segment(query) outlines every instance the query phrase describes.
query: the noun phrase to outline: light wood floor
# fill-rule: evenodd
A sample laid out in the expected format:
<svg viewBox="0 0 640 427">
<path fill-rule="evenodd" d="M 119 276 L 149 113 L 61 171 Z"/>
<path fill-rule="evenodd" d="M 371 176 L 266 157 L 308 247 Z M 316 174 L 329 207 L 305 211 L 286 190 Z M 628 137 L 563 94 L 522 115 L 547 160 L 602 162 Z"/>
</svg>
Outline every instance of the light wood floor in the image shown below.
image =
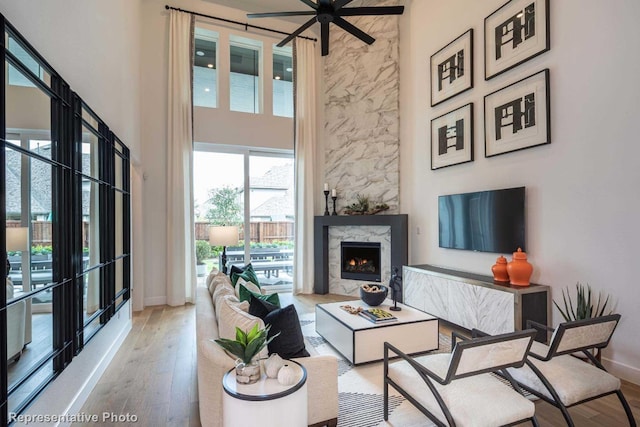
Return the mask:
<svg viewBox="0 0 640 427">
<path fill-rule="evenodd" d="M 132 330 L 80 412 L 100 415 L 104 412 L 137 415 L 138 421 L 130 426 L 200 426 L 198 406 L 195 339 L 195 307 L 190 305 L 183 307 L 151 307 L 134 314 Z M 616 397 L 610 396 L 569 409 L 577 426 L 592 427 L 628 425 L 624 412 Z M 347 299 L 342 296 L 327 295 L 297 296 L 280 293 L 282 306 L 293 303 L 300 313 L 312 313 L 316 303 L 340 301 Z M 566 426 L 559 411 L 545 402 L 537 401 L 536 413 L 541 426 Z M 640 386 L 623 382 L 623 392 L 633 409 L 636 419 L 640 419 Z"/>
</svg>

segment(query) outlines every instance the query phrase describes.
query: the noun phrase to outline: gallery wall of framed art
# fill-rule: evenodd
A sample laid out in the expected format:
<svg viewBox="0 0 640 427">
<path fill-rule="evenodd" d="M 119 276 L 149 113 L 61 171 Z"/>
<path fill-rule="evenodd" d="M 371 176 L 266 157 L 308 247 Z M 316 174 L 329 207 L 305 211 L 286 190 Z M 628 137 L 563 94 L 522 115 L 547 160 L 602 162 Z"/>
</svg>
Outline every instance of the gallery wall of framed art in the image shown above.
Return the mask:
<svg viewBox="0 0 640 427">
<path fill-rule="evenodd" d="M 470 28 L 431 55 L 429 63 L 431 116 L 430 137 L 431 171 L 474 161 L 474 116 L 473 99 L 483 95 L 483 113 L 479 123 L 483 126 L 486 158 L 551 143 L 550 86 L 550 69 L 527 70 L 525 63 L 551 49 L 549 0 L 509 0 L 484 18 L 483 24 L 482 39 L 484 76 L 486 83 L 483 94 L 474 94 L 473 70 L 474 64 L 474 27 Z M 528 77 L 522 78 L 523 70 L 530 71 Z"/>
</svg>

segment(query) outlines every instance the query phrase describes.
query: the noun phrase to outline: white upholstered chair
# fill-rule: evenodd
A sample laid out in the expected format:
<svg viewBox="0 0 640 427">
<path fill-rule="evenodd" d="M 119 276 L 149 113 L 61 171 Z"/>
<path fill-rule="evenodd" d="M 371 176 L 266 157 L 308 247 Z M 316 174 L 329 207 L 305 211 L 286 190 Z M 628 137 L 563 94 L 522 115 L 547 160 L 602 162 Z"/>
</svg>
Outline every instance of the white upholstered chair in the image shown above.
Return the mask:
<svg viewBox="0 0 640 427">
<path fill-rule="evenodd" d="M 508 425 L 528 420 L 537 426 L 534 403 L 525 398 L 515 382 L 510 386 L 490 374 L 511 367 L 520 367 L 524 365 L 527 353 L 536 334 L 536 330 L 527 330 L 500 335 L 466 340 L 455 344 L 452 353 L 431 354 L 412 358 L 390 344 L 385 342 L 384 363 L 384 418 L 388 421 L 388 387 L 392 386 L 438 426 L 491 426 Z M 400 356 L 400 360 L 390 364 L 389 357 Z"/>
<path fill-rule="evenodd" d="M 637 426 L 630 408 L 620 389 L 621 383 L 618 378 L 608 373 L 602 364 L 591 354 L 590 349 L 601 349 L 607 346 L 621 317 L 619 313 L 595 318 L 562 323 L 555 329 L 530 321 L 526 325 L 547 332 L 554 331 L 548 345 L 534 342 L 529 353 L 526 363 L 522 368 L 507 369 L 513 378 L 521 387 L 560 409 L 568 425 L 575 426 L 567 408 L 611 394 L 616 394 L 623 407 L 631 426 Z M 574 356 L 575 353 L 585 354 L 586 359 L 582 360 Z"/>
</svg>

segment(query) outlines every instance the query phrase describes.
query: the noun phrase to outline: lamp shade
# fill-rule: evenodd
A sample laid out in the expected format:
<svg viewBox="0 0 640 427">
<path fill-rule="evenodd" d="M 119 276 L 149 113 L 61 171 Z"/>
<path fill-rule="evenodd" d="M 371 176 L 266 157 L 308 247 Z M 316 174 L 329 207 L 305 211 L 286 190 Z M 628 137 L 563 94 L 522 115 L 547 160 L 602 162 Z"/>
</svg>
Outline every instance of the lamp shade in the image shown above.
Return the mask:
<svg viewBox="0 0 640 427">
<path fill-rule="evenodd" d="M 28 251 L 28 227 L 17 227 L 15 228 L 6 228 L 6 251 Z"/>
<path fill-rule="evenodd" d="M 237 226 L 212 226 L 209 230 L 209 244 L 217 246 L 230 246 L 238 244 L 239 230 Z"/>
</svg>

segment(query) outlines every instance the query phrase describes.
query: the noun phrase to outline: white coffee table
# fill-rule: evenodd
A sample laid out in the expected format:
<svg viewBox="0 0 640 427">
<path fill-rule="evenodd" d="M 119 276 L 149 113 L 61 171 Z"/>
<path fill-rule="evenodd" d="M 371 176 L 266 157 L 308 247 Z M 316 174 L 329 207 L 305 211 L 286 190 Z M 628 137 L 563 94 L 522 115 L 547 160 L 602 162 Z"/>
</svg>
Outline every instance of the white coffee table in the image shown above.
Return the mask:
<svg viewBox="0 0 640 427">
<path fill-rule="evenodd" d="M 223 427 L 243 427 L 257 425 L 264 427 L 298 427 L 307 425 L 307 400 L 306 369 L 295 361 L 286 360 L 287 364 L 296 370 L 297 380 L 293 385 L 283 386 L 275 379 L 268 379 L 263 371 L 261 379 L 253 384 L 237 384 L 235 377 L 235 367 L 226 373 L 223 379 Z"/>
<path fill-rule="evenodd" d="M 353 307 L 361 306 L 366 309 L 370 307 L 360 300 L 316 305 L 316 332 L 326 340 L 350 362 L 355 365 L 382 360 L 384 356 L 384 341 L 389 342 L 407 354 L 414 354 L 430 351 L 438 348 L 438 318 L 402 304 L 398 304 L 402 311 L 389 311 L 393 301 L 387 299 L 378 307 L 390 312 L 397 317 L 397 321 L 380 324 L 376 324 L 358 315 L 352 315 L 339 307 L 347 304 Z"/>
</svg>

